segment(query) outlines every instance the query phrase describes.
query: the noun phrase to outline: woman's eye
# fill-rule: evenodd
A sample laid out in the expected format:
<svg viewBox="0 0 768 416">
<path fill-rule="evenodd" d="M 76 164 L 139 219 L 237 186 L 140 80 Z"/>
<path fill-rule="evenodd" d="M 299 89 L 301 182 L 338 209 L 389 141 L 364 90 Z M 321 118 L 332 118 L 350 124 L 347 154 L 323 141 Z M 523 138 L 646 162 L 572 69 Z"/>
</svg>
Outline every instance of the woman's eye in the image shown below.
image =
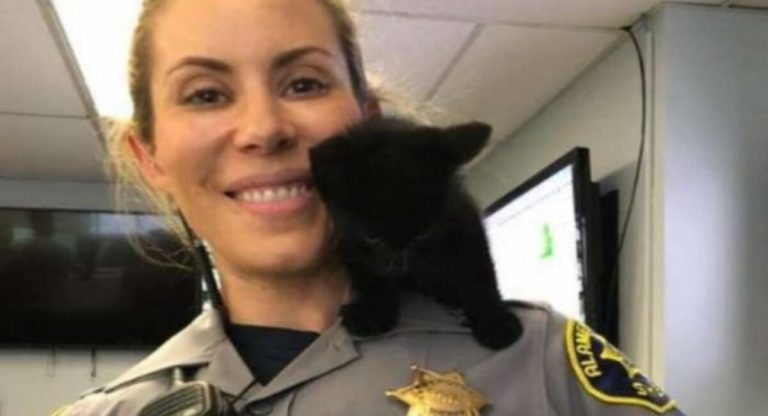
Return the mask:
<svg viewBox="0 0 768 416">
<path fill-rule="evenodd" d="M 325 83 L 313 78 L 298 78 L 292 81 L 291 81 L 287 88 L 286 93 L 289 96 L 313 96 L 318 95 L 324 92 L 328 89 L 328 85 Z"/>
<path fill-rule="evenodd" d="M 224 93 L 218 90 L 209 88 L 205 88 L 196 90 L 183 98 L 182 103 L 186 105 L 204 105 L 202 106 L 219 104 L 225 101 L 227 97 Z"/>
</svg>

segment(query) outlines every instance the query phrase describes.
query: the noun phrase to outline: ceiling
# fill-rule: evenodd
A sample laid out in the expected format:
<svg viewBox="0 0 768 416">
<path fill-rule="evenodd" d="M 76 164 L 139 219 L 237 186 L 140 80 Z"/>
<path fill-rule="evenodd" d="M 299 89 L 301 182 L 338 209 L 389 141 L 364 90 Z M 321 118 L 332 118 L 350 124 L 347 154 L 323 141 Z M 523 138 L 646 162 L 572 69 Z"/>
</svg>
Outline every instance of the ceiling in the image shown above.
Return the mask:
<svg viewBox="0 0 768 416">
<path fill-rule="evenodd" d="M 661 2 L 654 0 L 358 0 L 362 12 L 360 21 L 364 54 L 368 68 L 381 77 L 386 89 L 411 98 L 415 104 L 427 103 L 442 110 L 448 119 L 478 119 L 494 125 L 496 141 L 508 137 L 561 91 L 592 63 L 622 40 L 621 27 L 630 24 Z M 74 58 L 53 19 L 45 15 L 51 11 L 46 0 L 0 0 L 0 56 L 11 57 L 0 62 L 0 178 L 29 180 L 103 182 L 106 178 L 102 171 L 103 149 L 95 125 L 96 114 Z M 768 7 L 768 0 L 749 0 L 725 2 L 721 0 L 690 1 L 699 4 Z"/>
</svg>

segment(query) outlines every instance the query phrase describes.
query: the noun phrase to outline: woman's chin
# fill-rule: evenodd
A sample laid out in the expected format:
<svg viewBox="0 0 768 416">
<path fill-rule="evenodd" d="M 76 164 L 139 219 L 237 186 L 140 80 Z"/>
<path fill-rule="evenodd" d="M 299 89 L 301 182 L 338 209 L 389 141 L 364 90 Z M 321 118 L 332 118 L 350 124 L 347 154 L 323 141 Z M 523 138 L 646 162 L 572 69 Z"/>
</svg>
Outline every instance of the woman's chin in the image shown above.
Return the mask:
<svg viewBox="0 0 768 416">
<path fill-rule="evenodd" d="M 291 277 L 296 278 L 305 276 L 309 277 L 323 272 L 334 264 L 328 253 L 322 247 L 312 250 L 306 245 L 290 250 L 279 250 L 269 249 L 261 250 L 257 253 L 242 253 L 238 259 L 231 262 L 228 267 L 221 267 L 225 275 L 227 268 L 247 279 L 252 278 L 266 278 L 273 277 L 282 278 Z M 219 261 L 227 262 L 224 258 Z"/>
<path fill-rule="evenodd" d="M 257 277 L 272 276 L 298 276 L 316 273 L 328 265 L 329 256 L 333 256 L 333 243 L 329 237 L 328 220 L 324 209 L 316 209 L 309 215 L 294 223 L 265 226 L 261 224 L 245 223 L 240 222 L 227 224 L 226 231 L 213 230 L 211 242 L 217 255 L 217 263 L 221 263 L 220 270 L 224 276 L 229 271 L 240 275 Z"/>
</svg>

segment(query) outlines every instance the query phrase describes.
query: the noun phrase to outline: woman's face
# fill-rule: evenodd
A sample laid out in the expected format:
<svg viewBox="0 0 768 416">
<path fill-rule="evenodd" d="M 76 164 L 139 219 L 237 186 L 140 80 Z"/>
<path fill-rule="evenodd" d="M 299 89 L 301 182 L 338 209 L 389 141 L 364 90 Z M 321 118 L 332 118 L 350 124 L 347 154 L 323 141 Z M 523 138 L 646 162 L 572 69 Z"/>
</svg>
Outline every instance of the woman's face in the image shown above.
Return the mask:
<svg viewBox="0 0 768 416">
<path fill-rule="evenodd" d="M 345 59 L 327 11 L 315 0 L 174 0 L 164 5 L 153 24 L 151 85 L 154 114 L 154 142 L 151 150 L 154 166 L 143 169 L 150 183 L 171 195 L 194 230 L 214 247 L 217 263 L 222 271 L 243 274 L 298 275 L 322 268 L 327 238 L 327 214 L 311 186 L 308 149 L 319 141 L 332 135 L 363 116 L 351 87 Z"/>
</svg>

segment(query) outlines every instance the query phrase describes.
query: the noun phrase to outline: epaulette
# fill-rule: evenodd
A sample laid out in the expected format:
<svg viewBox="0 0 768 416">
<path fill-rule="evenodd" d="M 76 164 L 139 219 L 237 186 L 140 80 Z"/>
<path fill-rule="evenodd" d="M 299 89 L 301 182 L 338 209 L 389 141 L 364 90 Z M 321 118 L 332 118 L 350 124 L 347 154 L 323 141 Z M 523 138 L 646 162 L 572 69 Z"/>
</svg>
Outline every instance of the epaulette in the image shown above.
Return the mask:
<svg viewBox="0 0 768 416">
<path fill-rule="evenodd" d="M 54 410 L 49 416 L 65 416 L 74 403 L 69 403 L 59 407 Z M 83 392 L 79 394 L 78 398 L 81 400 L 91 395 L 103 392 L 105 388 L 104 386 L 99 386 L 101 387 L 92 388 Z"/>
<path fill-rule="evenodd" d="M 106 386 L 101 386 L 94 388 L 90 389 L 83 392 L 79 395 L 79 399 L 82 399 L 88 396 L 99 393 L 103 392 L 105 390 Z"/>
<path fill-rule="evenodd" d="M 49 415 L 51 416 L 64 416 L 68 410 L 72 407 L 72 404 L 67 404 L 62 406 L 61 406 L 55 410 Z"/>
</svg>

